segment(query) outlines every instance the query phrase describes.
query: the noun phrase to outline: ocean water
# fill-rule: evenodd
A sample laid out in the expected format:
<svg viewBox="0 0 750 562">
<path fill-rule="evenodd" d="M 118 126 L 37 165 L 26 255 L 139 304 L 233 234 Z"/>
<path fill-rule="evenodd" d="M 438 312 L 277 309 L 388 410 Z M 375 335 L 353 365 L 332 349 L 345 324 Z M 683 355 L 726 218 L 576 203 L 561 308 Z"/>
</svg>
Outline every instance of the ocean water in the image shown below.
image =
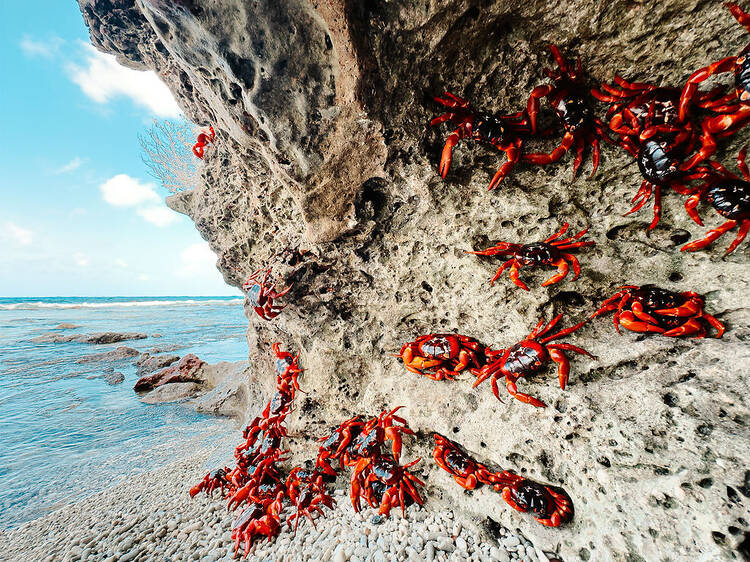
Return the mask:
<svg viewBox="0 0 750 562">
<path fill-rule="evenodd" d="M 193 352 L 207 362 L 246 360 L 247 356 L 245 333 L 247 326 L 240 297 L 137 297 L 129 298 L 0 298 L 0 528 L 14 527 L 114 483 L 177 460 L 186 438 L 207 444 L 234 426 L 233 422 L 197 414 L 187 406 L 178 404 L 144 405 L 131 388 L 137 379 L 133 358 L 124 361 L 76 363 L 80 357 L 110 350 L 122 345 L 153 353 L 155 347 L 180 356 Z M 30 340 L 45 333 L 90 333 L 107 331 L 148 333 L 149 338 L 106 345 L 78 343 L 35 343 Z M 124 383 L 110 386 L 103 377 L 108 367 L 125 375 Z M 56 329 L 61 322 L 80 326 L 74 329 Z"/>
</svg>

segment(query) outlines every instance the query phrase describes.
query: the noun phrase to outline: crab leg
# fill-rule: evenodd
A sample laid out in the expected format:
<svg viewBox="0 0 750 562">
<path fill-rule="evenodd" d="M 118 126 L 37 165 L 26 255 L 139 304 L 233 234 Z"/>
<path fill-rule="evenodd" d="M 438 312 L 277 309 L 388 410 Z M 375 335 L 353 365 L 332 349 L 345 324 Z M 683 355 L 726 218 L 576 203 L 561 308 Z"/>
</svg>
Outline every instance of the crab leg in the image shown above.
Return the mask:
<svg viewBox="0 0 750 562">
<path fill-rule="evenodd" d="M 562 226 L 558 231 L 550 236 L 544 240 L 545 243 L 549 243 L 558 238 L 562 235 L 567 231 L 569 227 L 569 223 L 565 222 Z M 574 237 L 576 238 L 582 234 L 580 233 Z M 582 232 L 585 234 L 585 230 Z M 558 243 L 560 242 L 562 241 L 558 241 Z M 570 239 L 565 239 L 568 240 Z"/>
<path fill-rule="evenodd" d="M 537 116 L 539 112 L 540 100 L 541 99 L 547 96 L 554 90 L 554 86 L 550 85 L 542 85 L 544 86 L 539 86 L 533 89 L 527 103 L 527 111 L 531 128 L 531 133 L 535 134 L 537 130 Z"/>
<path fill-rule="evenodd" d="M 506 376 L 506 388 L 509 394 L 518 400 L 536 407 L 546 407 L 545 403 L 527 394 L 518 392 L 516 384 L 510 377 Z M 496 378 L 492 379 L 493 392 L 500 401 L 498 386 Z"/>
<path fill-rule="evenodd" d="M 623 311 L 619 317 L 619 321 L 626 329 L 637 332 L 646 332 L 665 333 L 664 329 L 658 326 L 642 321 L 636 320 L 636 318 L 631 311 Z"/>
<path fill-rule="evenodd" d="M 725 255 L 732 253 L 743 241 L 750 230 L 750 220 L 747 219 L 742 222 L 737 236 L 727 249 Z"/>
<path fill-rule="evenodd" d="M 705 329 L 697 318 L 691 318 L 687 322 L 676 328 L 663 332 L 663 336 L 676 337 L 686 335 L 691 335 L 695 334 L 695 337 L 702 338 L 706 336 Z"/>
<path fill-rule="evenodd" d="M 693 73 L 688 80 L 681 94 L 679 105 L 679 120 L 684 123 L 688 113 L 690 104 L 693 99 L 698 87 L 698 84 L 704 81 L 713 74 L 728 72 L 734 68 L 737 58 L 733 56 L 718 61 Z"/>
<path fill-rule="evenodd" d="M 511 266 L 509 276 L 515 285 L 519 287 L 524 290 L 529 291 L 528 286 L 524 282 L 519 279 L 519 270 L 520 266 L 518 261 L 514 259 Z"/>
<path fill-rule="evenodd" d="M 574 274 L 573 280 L 576 280 L 579 276 L 581 272 L 580 264 L 576 257 L 572 254 L 568 253 L 563 253 L 562 256 L 566 261 L 569 261 L 573 268 Z"/>
<path fill-rule="evenodd" d="M 558 269 L 558 273 L 542 283 L 542 286 L 546 286 L 557 283 L 567 276 L 570 269 L 568 263 L 565 259 L 562 258 L 552 264 Z"/>
<path fill-rule="evenodd" d="M 709 314 L 703 313 L 701 317 L 705 319 L 713 328 L 717 330 L 716 339 L 721 338 L 725 331 L 725 326 L 717 319 Z"/>
<path fill-rule="evenodd" d="M 570 364 L 569 360 L 564 353 L 560 350 L 549 347 L 548 350 L 550 358 L 556 363 L 558 364 L 558 377 L 561 390 L 564 390 L 567 384 L 570 370 Z"/>
<path fill-rule="evenodd" d="M 521 153 L 520 149 L 521 147 L 521 139 L 516 139 L 507 149 L 498 147 L 498 150 L 506 152 L 507 162 L 500 167 L 489 184 L 488 190 L 494 189 L 504 178 L 508 174 L 515 164 L 519 161 Z"/>
<path fill-rule="evenodd" d="M 575 142 L 577 151 L 580 147 L 580 153 L 583 149 L 582 144 L 576 141 L 576 137 L 571 133 L 566 132 L 560 145 L 548 154 L 542 153 L 531 153 L 523 156 L 523 161 L 539 165 L 547 165 L 559 161 L 571 148 Z M 576 155 L 576 162 L 580 165 L 581 154 Z M 574 177 L 578 167 L 574 166 Z"/>
<path fill-rule="evenodd" d="M 468 133 L 465 124 L 462 124 L 448 137 L 443 149 L 439 169 L 439 173 L 441 177 L 445 178 L 450 168 L 452 157 L 453 148 L 457 145 L 460 140 L 466 137 Z"/>
<path fill-rule="evenodd" d="M 734 220 L 729 220 L 718 227 L 709 231 L 704 238 L 691 242 L 682 247 L 680 251 L 689 251 L 691 252 L 699 250 L 709 245 L 727 232 L 734 228 L 738 223 Z M 738 237 L 742 236 L 741 242 L 750 227 L 750 220 L 743 225 L 743 226 Z M 735 249 L 730 245 L 731 250 L 727 250 L 726 254 Z"/>
</svg>

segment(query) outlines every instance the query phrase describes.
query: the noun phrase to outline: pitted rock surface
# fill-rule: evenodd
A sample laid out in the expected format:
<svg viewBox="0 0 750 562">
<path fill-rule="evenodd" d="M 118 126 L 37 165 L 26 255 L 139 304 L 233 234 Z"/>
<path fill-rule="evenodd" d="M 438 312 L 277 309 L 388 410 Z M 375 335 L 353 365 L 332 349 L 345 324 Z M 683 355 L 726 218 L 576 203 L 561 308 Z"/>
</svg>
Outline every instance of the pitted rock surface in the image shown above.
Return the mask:
<svg viewBox="0 0 750 562">
<path fill-rule="evenodd" d="M 666 193 L 662 223 L 650 232 L 651 208 L 623 218 L 641 181 L 635 161 L 621 149 L 605 145 L 599 173 L 588 179 L 589 160 L 572 183 L 572 154 L 547 167 L 520 166 L 492 193 L 485 189 L 504 158 L 497 150 L 461 142 L 445 181 L 435 172 L 449 128 L 426 126 L 441 110 L 430 99 L 448 89 L 486 111 L 520 111 L 533 87 L 546 82 L 542 69 L 552 63 L 545 44 L 556 42 L 567 56 L 580 53 L 590 85 L 612 80 L 615 73 L 635 81 L 678 86 L 694 69 L 741 51 L 748 37 L 720 3 L 703 0 L 652 2 L 539 1 L 348 2 L 341 0 L 280 2 L 124 0 L 80 0 L 95 45 L 133 67 L 154 69 L 165 80 L 190 119 L 216 129 L 217 141 L 206 150 L 200 189 L 170 197 L 169 206 L 190 216 L 219 257 L 217 266 L 235 287 L 287 246 L 309 249 L 328 265 L 304 274 L 287 297 L 288 307 L 272 322 L 262 321 L 248 305 L 249 385 L 271 391 L 273 384 L 272 342 L 301 354 L 303 396 L 290 421 L 290 447 L 295 462 L 315 455 L 315 437 L 356 413 L 371 415 L 398 405 L 421 439 L 405 444 L 405 462 L 421 456 L 428 508 L 449 504 L 481 523 L 491 519 L 520 530 L 536 544 L 569 560 L 736 560 L 748 555 L 750 536 L 750 349 L 750 273 L 747 244 L 722 260 L 730 234 L 703 253 L 680 253 L 679 247 L 720 223 L 710 206 L 700 208 L 706 227 L 698 227 L 686 215 L 680 195 Z M 649 284 L 705 294 L 707 311 L 728 325 L 723 340 L 678 340 L 615 332 L 610 316 L 597 320 L 565 339 L 597 356 L 573 358 L 569 387 L 561 392 L 552 368 L 518 384 L 520 388 L 550 405 L 538 410 L 507 397 L 498 403 L 486 382 L 472 391 L 470 375 L 440 383 L 408 373 L 391 354 L 422 333 L 459 331 L 492 346 L 508 347 L 529 333 L 541 315 L 565 314 L 561 327 L 580 321 L 622 284 Z M 573 523 L 558 529 L 545 528 L 513 510 L 488 489 L 467 494 L 430 460 L 430 431 L 449 435 L 482 461 L 566 488 L 576 504 Z M 465 254 L 500 241 L 525 243 L 543 240 L 567 221 L 574 233 L 588 225 L 596 247 L 581 251 L 582 277 L 541 288 L 552 271 L 521 270 L 530 292 L 520 291 L 506 277 L 488 285 L 500 261 Z M 734 171 L 737 150 L 749 141 L 747 128 L 722 144 L 717 158 Z M 528 145 L 530 150 L 552 150 L 560 136 Z M 554 124 L 554 117 L 544 101 L 542 119 Z M 247 414 L 252 417 L 263 404 L 250 404 Z"/>
</svg>

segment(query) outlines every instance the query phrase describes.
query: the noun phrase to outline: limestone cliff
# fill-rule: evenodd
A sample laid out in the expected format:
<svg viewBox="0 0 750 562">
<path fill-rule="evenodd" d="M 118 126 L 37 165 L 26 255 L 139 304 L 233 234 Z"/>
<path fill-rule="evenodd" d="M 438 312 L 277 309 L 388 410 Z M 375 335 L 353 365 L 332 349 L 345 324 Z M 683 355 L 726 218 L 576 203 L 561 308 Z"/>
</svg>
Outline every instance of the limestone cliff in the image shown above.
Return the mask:
<svg viewBox="0 0 750 562">
<path fill-rule="evenodd" d="M 381 1 L 319 0 L 79 0 L 94 44 L 130 67 L 156 70 L 192 121 L 215 128 L 218 140 L 206 153 L 202 187 L 171 199 L 171 206 L 190 216 L 219 257 L 218 266 L 228 283 L 236 285 L 286 247 L 310 250 L 324 264 L 299 271 L 288 308 L 272 322 L 262 321 L 248 308 L 249 360 L 256 367 L 253 384 L 272 388 L 271 342 L 301 352 L 304 397 L 291 422 L 295 458 L 311 457 L 315 437 L 356 412 L 371 414 L 400 404 L 420 439 L 405 458 L 421 457 L 429 506 L 449 503 L 483 523 L 490 518 L 521 532 L 566 560 L 738 560 L 750 551 L 750 348 L 750 273 L 747 245 L 721 260 L 725 245 L 691 255 L 678 251 L 681 244 L 706 232 L 688 218 L 676 193 L 666 194 L 664 219 L 649 232 L 650 211 L 622 217 L 642 179 L 630 155 L 606 146 L 598 174 L 571 182 L 572 154 L 548 168 L 521 165 L 492 193 L 485 190 L 503 155 L 478 145 L 460 144 L 446 181 L 435 173 L 447 129 L 426 126 L 440 110 L 430 99 L 448 89 L 491 111 L 518 111 L 550 62 L 546 44 L 554 41 L 568 54 L 578 52 L 592 84 L 621 76 L 661 84 L 679 84 L 696 68 L 742 50 L 748 38 L 720 3 L 701 0 L 634 1 L 448 0 Z M 390 353 L 422 333 L 457 331 L 502 348 L 524 337 L 541 317 L 564 312 L 566 325 L 579 320 L 626 282 L 704 293 L 708 309 L 728 326 L 723 340 L 680 340 L 615 333 L 610 319 L 596 321 L 569 338 L 597 358 L 575 357 L 568 389 L 560 391 L 552 370 L 518 384 L 551 406 L 538 410 L 510 399 L 498 403 L 486 383 L 472 391 L 470 377 L 440 383 L 408 373 Z M 550 530 L 515 512 L 489 491 L 464 492 L 429 458 L 431 430 L 455 438 L 480 459 L 564 487 L 575 500 L 576 516 L 571 525 Z M 523 271 L 535 286 L 525 293 L 503 278 L 492 288 L 488 282 L 500 261 L 464 254 L 496 240 L 531 242 L 545 238 L 566 220 L 579 229 L 589 225 L 597 246 L 581 254 L 583 273 L 577 281 L 539 288 L 544 272 Z M 722 146 L 718 156 L 729 168 L 748 134 L 746 129 Z M 716 214 L 706 208 L 707 225 L 719 224 Z M 556 138 L 533 148 L 551 150 Z"/>
</svg>

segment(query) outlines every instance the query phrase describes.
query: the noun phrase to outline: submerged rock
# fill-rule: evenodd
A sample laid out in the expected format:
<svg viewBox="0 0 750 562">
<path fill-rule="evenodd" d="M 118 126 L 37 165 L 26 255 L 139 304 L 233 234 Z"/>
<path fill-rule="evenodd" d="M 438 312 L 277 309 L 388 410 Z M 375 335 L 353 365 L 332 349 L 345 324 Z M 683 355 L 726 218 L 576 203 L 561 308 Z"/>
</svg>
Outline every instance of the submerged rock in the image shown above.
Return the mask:
<svg viewBox="0 0 750 562">
<path fill-rule="evenodd" d="M 35 337 L 31 341 L 35 343 L 61 343 L 76 342 L 94 344 L 108 344 L 131 340 L 144 339 L 148 337 L 145 333 L 132 333 L 102 332 L 104 333 L 66 335 L 62 334 L 52 333 L 45 334 Z"/>
<path fill-rule="evenodd" d="M 116 371 L 109 372 L 104 372 L 104 378 L 108 385 L 115 385 L 119 384 L 123 382 L 125 377 L 123 373 Z"/>
<path fill-rule="evenodd" d="M 83 363 L 103 361 L 117 361 L 134 357 L 139 356 L 140 352 L 136 349 L 124 346 L 119 346 L 113 350 L 96 354 L 86 355 L 76 360 L 76 363 Z"/>
<path fill-rule="evenodd" d="M 579 52 L 590 85 L 612 80 L 615 73 L 660 85 L 679 85 L 697 68 L 742 51 L 748 37 L 720 3 L 698 0 L 643 3 L 616 1 L 376 2 L 309 1 L 212 3 L 118 0 L 79 0 L 94 44 L 132 68 L 153 69 L 163 78 L 190 120 L 216 129 L 216 142 L 206 149 L 200 188 L 169 197 L 168 206 L 191 217 L 218 257 L 217 265 L 227 282 L 239 288 L 246 277 L 288 246 L 308 249 L 331 265 L 297 282 L 284 300 L 289 306 L 272 322 L 262 321 L 248 306 L 249 387 L 269 391 L 274 381 L 270 345 L 278 340 L 301 353 L 303 396 L 289 423 L 289 432 L 312 437 L 295 441 L 292 461 L 313 457 L 321 429 L 360 413 L 369 415 L 400 405 L 412 428 L 427 436 L 432 430 L 452 436 L 478 459 L 566 489 L 575 503 L 575 519 L 565 527 L 550 530 L 511 509 L 490 490 L 468 495 L 431 462 L 429 438 L 404 453 L 407 462 L 421 455 L 420 468 L 429 480 L 426 508 L 448 505 L 480 522 L 488 516 L 568 560 L 738 560 L 749 535 L 750 388 L 750 260 L 745 246 L 721 260 L 722 246 L 693 254 L 679 252 L 682 243 L 705 232 L 688 218 L 678 194 L 664 194 L 664 219 L 649 231 L 650 211 L 622 217 L 642 180 L 632 156 L 606 145 L 597 177 L 571 180 L 572 153 L 546 168 L 521 164 L 493 193 L 485 189 L 504 157 L 492 147 L 460 143 L 445 181 L 436 172 L 449 127 L 426 127 L 441 110 L 430 98 L 448 90 L 491 112 L 522 110 L 533 87 L 547 82 L 542 68 L 552 65 L 546 43 L 556 42 L 567 56 Z M 569 386 L 561 392 L 553 368 L 518 382 L 520 388 L 550 405 L 540 410 L 506 397 L 499 403 L 486 383 L 473 390 L 471 375 L 440 383 L 407 372 L 391 354 L 420 334 L 457 331 L 496 347 L 508 347 L 528 334 L 542 315 L 565 314 L 561 327 L 583 319 L 622 284 L 649 284 L 706 294 L 706 309 L 728 325 L 723 340 L 678 340 L 615 332 L 609 318 L 595 321 L 568 338 L 598 357 L 573 357 Z M 464 254 L 495 241 L 532 242 L 546 238 L 567 221 L 577 230 L 588 226 L 597 246 L 580 253 L 581 278 L 540 288 L 549 273 L 523 269 L 532 291 L 521 291 L 504 278 L 491 287 L 488 282 L 502 261 Z M 745 129 L 721 145 L 716 157 L 729 167 L 748 137 Z M 531 150 L 548 152 L 561 142 L 559 135 L 529 145 Z M 542 102 L 542 121 L 556 123 L 547 102 Z M 708 207 L 704 219 L 714 227 L 720 219 Z"/>
<path fill-rule="evenodd" d="M 55 329 L 75 329 L 80 327 L 81 326 L 70 323 L 61 323 L 56 326 L 55 325 Z"/>
</svg>

